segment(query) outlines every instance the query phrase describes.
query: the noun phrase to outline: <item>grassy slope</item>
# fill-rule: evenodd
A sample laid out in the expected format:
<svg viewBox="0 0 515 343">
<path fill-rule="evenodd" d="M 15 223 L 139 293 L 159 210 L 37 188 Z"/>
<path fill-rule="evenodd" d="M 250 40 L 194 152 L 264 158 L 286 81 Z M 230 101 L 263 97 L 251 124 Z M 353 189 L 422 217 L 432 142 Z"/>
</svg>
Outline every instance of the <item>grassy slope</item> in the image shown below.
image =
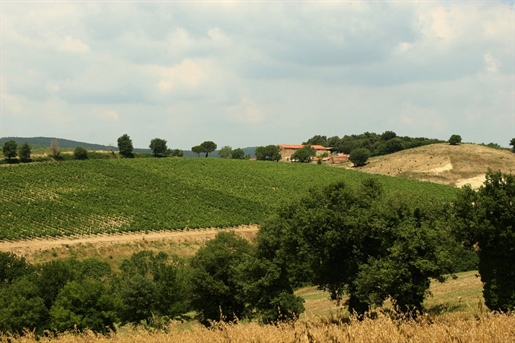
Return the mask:
<svg viewBox="0 0 515 343">
<path fill-rule="evenodd" d="M 167 158 L 163 159 L 125 159 L 72 161 L 11 166 L 0 168 L 0 207 L 0 239 L 16 239 L 33 237 L 153 230 L 211 227 L 229 227 L 238 225 L 259 223 L 270 215 L 275 208 L 306 193 L 307 189 L 321 186 L 333 181 L 342 180 L 354 185 L 367 176 L 383 180 L 387 190 L 437 199 L 449 199 L 456 192 L 453 188 L 434 184 L 373 175 L 319 165 L 278 163 L 240 160 Z"/>
<path fill-rule="evenodd" d="M 366 166 L 359 168 L 359 170 L 370 173 L 402 177 L 406 178 L 429 181 L 448 185 L 459 186 L 469 182 L 474 188 L 481 185 L 484 180 L 484 175 L 489 168 L 495 171 L 500 170 L 505 173 L 515 173 L 515 154 L 508 150 L 497 149 L 471 144 L 461 144 L 453 147 L 445 142 L 402 151 L 389 155 L 371 158 Z"/>
</svg>

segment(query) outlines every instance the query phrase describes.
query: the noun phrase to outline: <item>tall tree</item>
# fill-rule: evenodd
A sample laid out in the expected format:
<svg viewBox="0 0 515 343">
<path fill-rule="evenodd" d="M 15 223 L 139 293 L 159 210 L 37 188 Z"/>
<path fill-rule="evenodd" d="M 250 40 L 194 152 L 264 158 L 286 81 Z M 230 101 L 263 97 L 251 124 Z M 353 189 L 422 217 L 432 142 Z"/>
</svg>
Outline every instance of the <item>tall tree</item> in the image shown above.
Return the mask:
<svg viewBox="0 0 515 343">
<path fill-rule="evenodd" d="M 125 157 L 132 157 L 133 148 L 133 144 L 131 139 L 126 133 L 118 138 L 117 142 L 120 154 Z"/>
<path fill-rule="evenodd" d="M 483 293 L 486 306 L 492 310 L 498 310 L 506 312 L 515 310 L 515 270 L 511 262 L 515 261 L 515 176 L 511 174 L 504 174 L 500 172 L 493 172 L 489 170 L 486 175 L 486 179 L 483 185 L 476 192 L 468 185 L 462 188 L 458 200 L 453 204 L 455 223 L 455 231 L 459 239 L 464 242 L 470 247 L 476 247 L 479 255 L 479 271 L 483 285 Z"/>
<path fill-rule="evenodd" d="M 515 154 L 515 138 L 512 138 L 510 142 L 510 146 L 512 146 L 512 152 L 514 152 Z"/>
<path fill-rule="evenodd" d="M 204 141 L 204 142 L 199 145 L 202 147 L 202 148 L 206 158 L 209 156 L 207 155 L 215 150 L 216 150 L 217 146 L 214 142 L 210 141 Z"/>
<path fill-rule="evenodd" d="M 3 146 L 3 152 L 4 156 L 8 159 L 15 158 L 17 155 L 17 143 L 13 140 L 8 140 L 10 141 L 6 141 Z"/>
<path fill-rule="evenodd" d="M 362 166 L 366 164 L 370 155 L 370 153 L 368 149 L 363 148 L 359 148 L 354 150 L 350 153 L 349 160 L 357 167 Z"/>
<path fill-rule="evenodd" d="M 167 147 L 167 141 L 163 139 L 157 138 L 153 138 L 155 139 L 152 139 L 150 144 L 149 147 L 152 151 L 154 156 L 157 157 L 161 157 L 165 156 L 166 153 L 168 148 Z"/>
<path fill-rule="evenodd" d="M 19 151 L 20 160 L 25 161 L 29 161 L 31 156 L 31 146 L 26 142 L 25 142 L 20 146 Z"/>
</svg>

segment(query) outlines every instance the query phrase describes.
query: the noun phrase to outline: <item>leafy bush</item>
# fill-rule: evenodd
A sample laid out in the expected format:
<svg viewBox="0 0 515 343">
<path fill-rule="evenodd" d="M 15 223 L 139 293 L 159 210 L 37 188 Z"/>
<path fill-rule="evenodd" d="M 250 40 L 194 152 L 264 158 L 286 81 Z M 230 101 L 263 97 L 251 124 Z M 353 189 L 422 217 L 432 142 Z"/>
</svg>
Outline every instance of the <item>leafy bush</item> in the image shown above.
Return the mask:
<svg viewBox="0 0 515 343">
<path fill-rule="evenodd" d="M 350 154 L 349 159 L 349 160 L 357 167 L 365 165 L 367 163 L 369 156 L 370 158 L 370 153 L 368 149 L 361 148 L 353 150 Z"/>
<path fill-rule="evenodd" d="M 84 160 L 88 159 L 88 154 L 87 150 L 79 146 L 74 149 L 74 154 L 73 152 L 74 158 L 74 159 L 79 160 Z"/>
</svg>

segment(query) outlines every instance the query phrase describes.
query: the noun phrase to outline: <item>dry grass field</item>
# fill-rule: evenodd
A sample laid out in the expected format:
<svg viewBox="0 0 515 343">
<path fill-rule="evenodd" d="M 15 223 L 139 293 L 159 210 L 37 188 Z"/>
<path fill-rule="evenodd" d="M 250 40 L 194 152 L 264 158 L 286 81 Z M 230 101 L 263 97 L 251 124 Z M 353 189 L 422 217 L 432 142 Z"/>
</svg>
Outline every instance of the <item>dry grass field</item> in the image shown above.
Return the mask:
<svg viewBox="0 0 515 343">
<path fill-rule="evenodd" d="M 365 166 L 354 169 L 369 173 L 401 177 L 461 187 L 468 183 L 475 187 L 479 187 L 484 181 L 484 176 L 489 167 L 494 171 L 500 170 L 505 173 L 515 173 L 515 154 L 507 150 L 496 149 L 473 144 L 463 144 L 452 146 L 446 143 L 440 143 L 401 151 L 390 155 L 373 157 L 369 159 L 369 163 Z M 352 163 L 347 163 L 345 167 L 352 168 Z"/>
<path fill-rule="evenodd" d="M 393 342 L 397 343 L 410 342 L 424 342 L 453 343 L 457 342 L 478 343 L 506 343 L 515 341 L 515 315 L 505 315 L 485 314 L 472 318 L 464 318 L 460 316 L 425 316 L 417 320 L 396 320 L 385 314 L 380 314 L 374 319 L 368 318 L 362 321 L 351 319 L 345 322 L 335 322 L 324 319 L 318 319 L 310 321 L 299 321 L 290 324 L 272 325 L 261 325 L 254 323 L 231 325 L 226 324 L 216 326 L 210 329 L 199 326 L 192 326 L 185 328 L 181 323 L 171 323 L 167 329 L 162 331 L 150 331 L 140 330 L 113 334 L 109 337 L 92 333 L 76 334 L 72 333 L 64 334 L 54 337 L 42 337 L 37 339 L 31 334 L 24 337 L 0 337 L 0 342 L 21 343 L 39 342 L 44 343 L 116 343 L 120 342 L 127 343 L 200 343 L 229 342 L 238 343 L 261 342 L 265 343 L 276 342 L 322 343 L 327 342 L 347 342 L 364 343 Z"/>
</svg>

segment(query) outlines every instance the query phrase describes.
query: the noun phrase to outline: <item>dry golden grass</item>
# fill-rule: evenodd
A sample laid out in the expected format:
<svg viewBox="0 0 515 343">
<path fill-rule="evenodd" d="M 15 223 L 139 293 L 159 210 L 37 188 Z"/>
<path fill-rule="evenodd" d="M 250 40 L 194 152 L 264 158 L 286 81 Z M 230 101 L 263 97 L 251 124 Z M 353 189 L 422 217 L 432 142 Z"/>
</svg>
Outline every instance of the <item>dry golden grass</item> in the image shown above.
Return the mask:
<svg viewBox="0 0 515 343">
<path fill-rule="evenodd" d="M 48 342 L 63 343 L 79 342 L 88 343 L 149 343 L 160 342 L 195 343 L 232 342 L 236 343 L 259 342 L 267 343 L 272 342 L 353 342 L 360 343 L 371 342 L 375 343 L 382 342 L 436 342 L 441 343 L 468 342 L 472 343 L 481 342 L 489 343 L 504 342 L 515 342 L 515 315 L 505 315 L 485 314 L 472 318 L 463 318 L 459 316 L 438 316 L 434 317 L 424 316 L 417 320 L 396 320 L 385 314 L 379 314 L 376 319 L 366 319 L 362 321 L 352 319 L 347 322 L 331 322 L 327 320 L 319 319 L 305 322 L 301 320 L 291 324 L 274 325 L 262 325 L 255 323 L 228 325 L 220 325 L 213 329 L 204 328 L 200 326 L 190 327 L 186 329 L 180 324 L 171 323 L 166 331 L 148 331 L 140 330 L 118 334 L 113 334 L 109 337 L 94 334 L 90 332 L 83 334 L 64 334 L 54 337 L 41 337 L 38 341 L 42 343 Z M 0 342 L 25 343 L 36 342 L 36 338 L 30 334 L 23 337 L 0 337 Z"/>
<path fill-rule="evenodd" d="M 473 144 L 463 144 L 452 146 L 446 143 L 441 143 L 405 150 L 389 155 L 370 158 L 369 163 L 365 166 L 356 169 L 364 172 L 415 179 L 456 186 L 461 186 L 468 182 L 474 187 L 479 187 L 484 181 L 484 175 L 490 167 L 494 171 L 500 170 L 505 173 L 515 173 L 515 154 L 507 150 L 496 149 Z M 352 163 L 347 163 L 343 167 L 352 168 Z"/>
</svg>

